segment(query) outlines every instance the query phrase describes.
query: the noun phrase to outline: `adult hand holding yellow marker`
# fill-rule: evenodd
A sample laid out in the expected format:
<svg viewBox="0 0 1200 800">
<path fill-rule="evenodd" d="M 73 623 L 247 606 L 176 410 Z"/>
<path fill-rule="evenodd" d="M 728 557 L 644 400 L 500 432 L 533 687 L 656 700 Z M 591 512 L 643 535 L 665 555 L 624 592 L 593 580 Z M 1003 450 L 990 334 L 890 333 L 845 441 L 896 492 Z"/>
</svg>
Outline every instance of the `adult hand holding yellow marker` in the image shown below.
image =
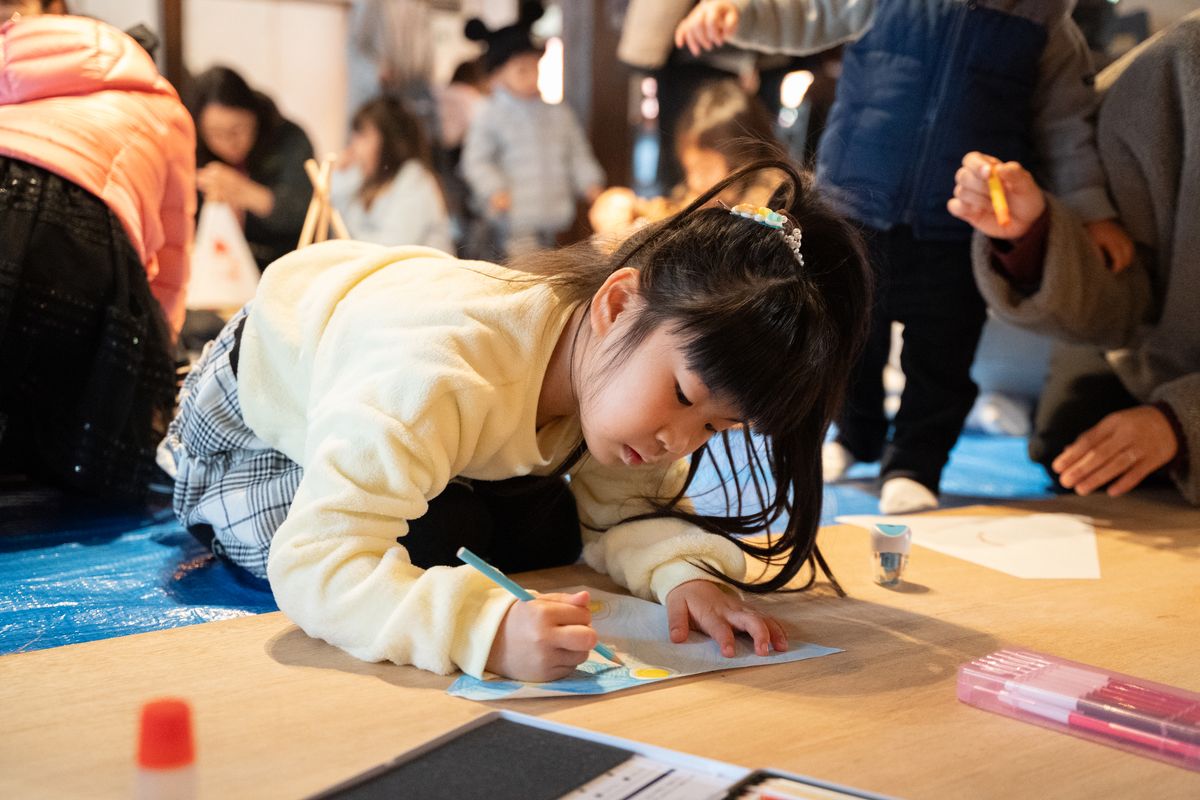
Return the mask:
<svg viewBox="0 0 1200 800">
<path fill-rule="evenodd" d="M 1042 191 L 1030 173 L 1017 162 L 1002 163 L 995 157 L 977 152 L 971 152 L 964 156 L 962 165 L 956 174 L 954 193 L 946 206 L 951 214 L 967 222 L 987 236 L 1004 239 L 1016 239 L 1024 235 L 1045 209 L 1046 202 Z"/>
</svg>

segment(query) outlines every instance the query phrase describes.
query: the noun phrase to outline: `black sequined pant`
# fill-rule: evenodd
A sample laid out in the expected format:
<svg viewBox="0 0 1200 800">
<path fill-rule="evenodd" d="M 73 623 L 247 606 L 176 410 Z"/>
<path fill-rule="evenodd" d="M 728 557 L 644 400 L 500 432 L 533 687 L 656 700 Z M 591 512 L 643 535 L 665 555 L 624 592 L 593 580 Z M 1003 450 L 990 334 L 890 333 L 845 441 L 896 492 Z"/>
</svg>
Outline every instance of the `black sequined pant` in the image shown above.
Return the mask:
<svg viewBox="0 0 1200 800">
<path fill-rule="evenodd" d="M 18 160 L 0 157 L 0 471 L 19 473 L 88 494 L 123 499 L 139 499 L 155 474 L 154 451 L 174 408 L 174 365 L 170 336 L 161 310 L 150 291 L 144 268 L 118 219 L 100 199 L 53 173 Z"/>
</svg>

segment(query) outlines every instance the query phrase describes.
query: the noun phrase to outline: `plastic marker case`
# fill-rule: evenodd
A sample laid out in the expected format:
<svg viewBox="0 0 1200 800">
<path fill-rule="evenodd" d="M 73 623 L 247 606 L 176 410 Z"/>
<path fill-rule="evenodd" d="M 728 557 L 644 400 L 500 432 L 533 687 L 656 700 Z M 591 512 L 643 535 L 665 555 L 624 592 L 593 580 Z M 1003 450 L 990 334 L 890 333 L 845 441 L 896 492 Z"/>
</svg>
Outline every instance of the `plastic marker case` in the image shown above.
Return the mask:
<svg viewBox="0 0 1200 800">
<path fill-rule="evenodd" d="M 962 665 L 958 672 L 957 698 L 976 707 L 1147 756 L 1200 772 L 1200 694 L 1032 651 L 1011 649 L 1001 650 Z"/>
</svg>

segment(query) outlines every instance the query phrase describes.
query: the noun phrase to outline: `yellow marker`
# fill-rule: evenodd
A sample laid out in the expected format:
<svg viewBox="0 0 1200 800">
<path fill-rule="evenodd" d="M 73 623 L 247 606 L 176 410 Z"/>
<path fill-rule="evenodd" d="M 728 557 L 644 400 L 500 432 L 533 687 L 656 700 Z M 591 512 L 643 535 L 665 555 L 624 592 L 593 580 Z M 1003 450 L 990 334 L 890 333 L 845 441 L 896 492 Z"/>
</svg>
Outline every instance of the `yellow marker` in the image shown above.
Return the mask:
<svg viewBox="0 0 1200 800">
<path fill-rule="evenodd" d="M 1002 227 L 1008 225 L 1011 221 L 1007 200 L 999 177 L 994 166 L 989 171 L 988 184 L 992 205 L 997 221 Z"/>
</svg>

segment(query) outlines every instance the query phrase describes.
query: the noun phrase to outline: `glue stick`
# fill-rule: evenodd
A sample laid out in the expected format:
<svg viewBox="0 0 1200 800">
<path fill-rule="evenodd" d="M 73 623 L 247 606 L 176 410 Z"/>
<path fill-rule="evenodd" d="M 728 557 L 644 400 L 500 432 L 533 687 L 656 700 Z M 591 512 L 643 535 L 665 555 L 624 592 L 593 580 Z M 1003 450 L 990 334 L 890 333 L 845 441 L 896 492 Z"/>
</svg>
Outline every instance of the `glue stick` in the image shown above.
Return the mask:
<svg viewBox="0 0 1200 800">
<path fill-rule="evenodd" d="M 138 770 L 135 795 L 138 800 L 194 800 L 196 793 L 194 766 L 194 752 L 190 708 L 184 700 L 164 698 L 148 702 L 142 706 L 137 760 Z"/>
</svg>

